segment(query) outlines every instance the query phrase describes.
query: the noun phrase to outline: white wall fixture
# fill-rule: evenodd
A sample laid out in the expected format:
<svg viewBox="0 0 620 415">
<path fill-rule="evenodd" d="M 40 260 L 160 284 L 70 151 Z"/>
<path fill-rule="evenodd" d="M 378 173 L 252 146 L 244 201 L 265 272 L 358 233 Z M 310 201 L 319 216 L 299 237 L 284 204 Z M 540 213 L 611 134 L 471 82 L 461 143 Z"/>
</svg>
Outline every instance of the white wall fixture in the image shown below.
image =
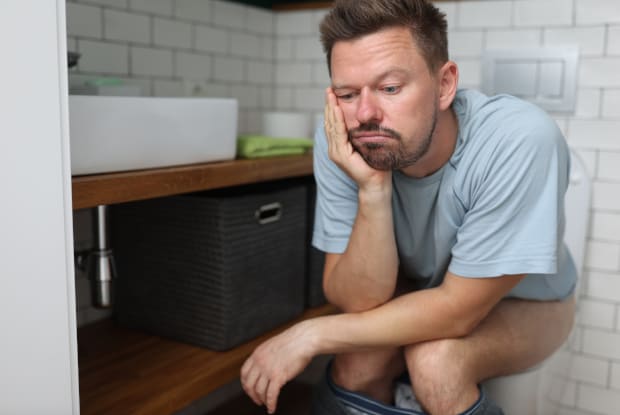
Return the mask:
<svg viewBox="0 0 620 415">
<path fill-rule="evenodd" d="M 488 50 L 484 53 L 482 63 L 482 91 L 489 95 L 507 93 L 524 99 L 534 103 L 546 110 L 556 112 L 574 112 L 577 81 L 577 67 L 579 52 L 577 46 L 562 46 L 556 47 Z"/>
</svg>

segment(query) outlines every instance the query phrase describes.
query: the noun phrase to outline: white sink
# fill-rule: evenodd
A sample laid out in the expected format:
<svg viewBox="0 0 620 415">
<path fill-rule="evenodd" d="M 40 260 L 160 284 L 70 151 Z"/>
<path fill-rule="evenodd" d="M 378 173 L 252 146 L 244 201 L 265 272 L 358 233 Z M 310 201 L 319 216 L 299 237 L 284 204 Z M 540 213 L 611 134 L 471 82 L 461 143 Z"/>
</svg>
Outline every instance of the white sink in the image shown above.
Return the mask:
<svg viewBox="0 0 620 415">
<path fill-rule="evenodd" d="M 234 159 L 236 148 L 238 105 L 236 99 L 218 98 L 172 98 L 85 96 L 69 96 L 71 166 L 73 175 L 79 175 L 141 169 Z"/>
</svg>

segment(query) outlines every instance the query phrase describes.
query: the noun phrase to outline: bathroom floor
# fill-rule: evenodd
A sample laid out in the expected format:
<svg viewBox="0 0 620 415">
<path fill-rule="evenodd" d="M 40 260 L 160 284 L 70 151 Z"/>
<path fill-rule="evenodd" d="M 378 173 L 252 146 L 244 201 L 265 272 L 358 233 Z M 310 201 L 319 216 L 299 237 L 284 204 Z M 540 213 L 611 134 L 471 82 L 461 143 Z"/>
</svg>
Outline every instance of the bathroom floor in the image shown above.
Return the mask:
<svg viewBox="0 0 620 415">
<path fill-rule="evenodd" d="M 303 382 L 291 382 L 283 388 L 278 404 L 276 414 L 283 415 L 310 415 L 310 402 L 313 385 Z M 264 407 L 257 407 L 246 395 L 240 395 L 228 401 L 204 415 L 263 415 L 267 413 Z"/>
<path fill-rule="evenodd" d="M 295 379 L 284 386 L 280 394 L 276 415 L 310 415 L 310 406 L 314 385 L 321 380 L 324 375 L 330 356 L 321 356 L 314 359 L 304 372 Z M 192 415 L 196 414 L 205 415 L 263 415 L 268 414 L 264 407 L 257 407 L 242 390 L 240 385 L 237 381 L 227 390 L 222 390 L 218 399 L 202 411 L 182 413 L 176 415 Z"/>
</svg>

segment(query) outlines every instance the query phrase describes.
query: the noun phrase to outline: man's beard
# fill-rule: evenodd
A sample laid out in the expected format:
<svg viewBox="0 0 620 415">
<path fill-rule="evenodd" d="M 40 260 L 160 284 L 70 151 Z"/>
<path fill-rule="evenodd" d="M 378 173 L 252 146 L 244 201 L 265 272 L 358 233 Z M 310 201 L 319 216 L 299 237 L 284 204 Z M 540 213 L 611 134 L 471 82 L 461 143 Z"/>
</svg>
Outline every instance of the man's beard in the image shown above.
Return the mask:
<svg viewBox="0 0 620 415">
<path fill-rule="evenodd" d="M 366 123 L 348 132 L 349 141 L 351 142 L 355 150 L 359 153 L 369 166 L 377 170 L 389 171 L 392 170 L 399 170 L 414 164 L 422 158 L 429 150 L 435 130 L 437 121 L 437 111 L 434 110 L 429 130 L 424 134 L 422 139 L 414 149 L 408 151 L 403 145 L 402 135 L 396 131 L 389 128 L 383 127 L 376 123 Z M 360 132 L 377 132 L 384 135 L 387 135 L 393 139 L 398 147 L 394 150 L 390 149 L 389 144 L 379 143 L 356 143 L 355 135 Z M 407 142 L 414 142 L 414 140 L 407 140 Z"/>
</svg>

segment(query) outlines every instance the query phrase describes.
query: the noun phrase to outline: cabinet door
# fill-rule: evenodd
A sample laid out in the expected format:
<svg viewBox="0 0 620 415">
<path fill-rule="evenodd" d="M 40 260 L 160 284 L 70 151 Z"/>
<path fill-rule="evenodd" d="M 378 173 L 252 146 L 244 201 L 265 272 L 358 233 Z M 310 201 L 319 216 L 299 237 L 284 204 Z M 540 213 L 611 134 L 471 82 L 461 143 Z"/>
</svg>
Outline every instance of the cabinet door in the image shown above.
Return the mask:
<svg viewBox="0 0 620 415">
<path fill-rule="evenodd" d="M 1 0 L 0 5 L 0 50 L 2 54 L 0 69 L 0 361 L 0 414 L 79 414 L 72 231 L 71 186 L 68 138 L 65 0 Z"/>
</svg>

